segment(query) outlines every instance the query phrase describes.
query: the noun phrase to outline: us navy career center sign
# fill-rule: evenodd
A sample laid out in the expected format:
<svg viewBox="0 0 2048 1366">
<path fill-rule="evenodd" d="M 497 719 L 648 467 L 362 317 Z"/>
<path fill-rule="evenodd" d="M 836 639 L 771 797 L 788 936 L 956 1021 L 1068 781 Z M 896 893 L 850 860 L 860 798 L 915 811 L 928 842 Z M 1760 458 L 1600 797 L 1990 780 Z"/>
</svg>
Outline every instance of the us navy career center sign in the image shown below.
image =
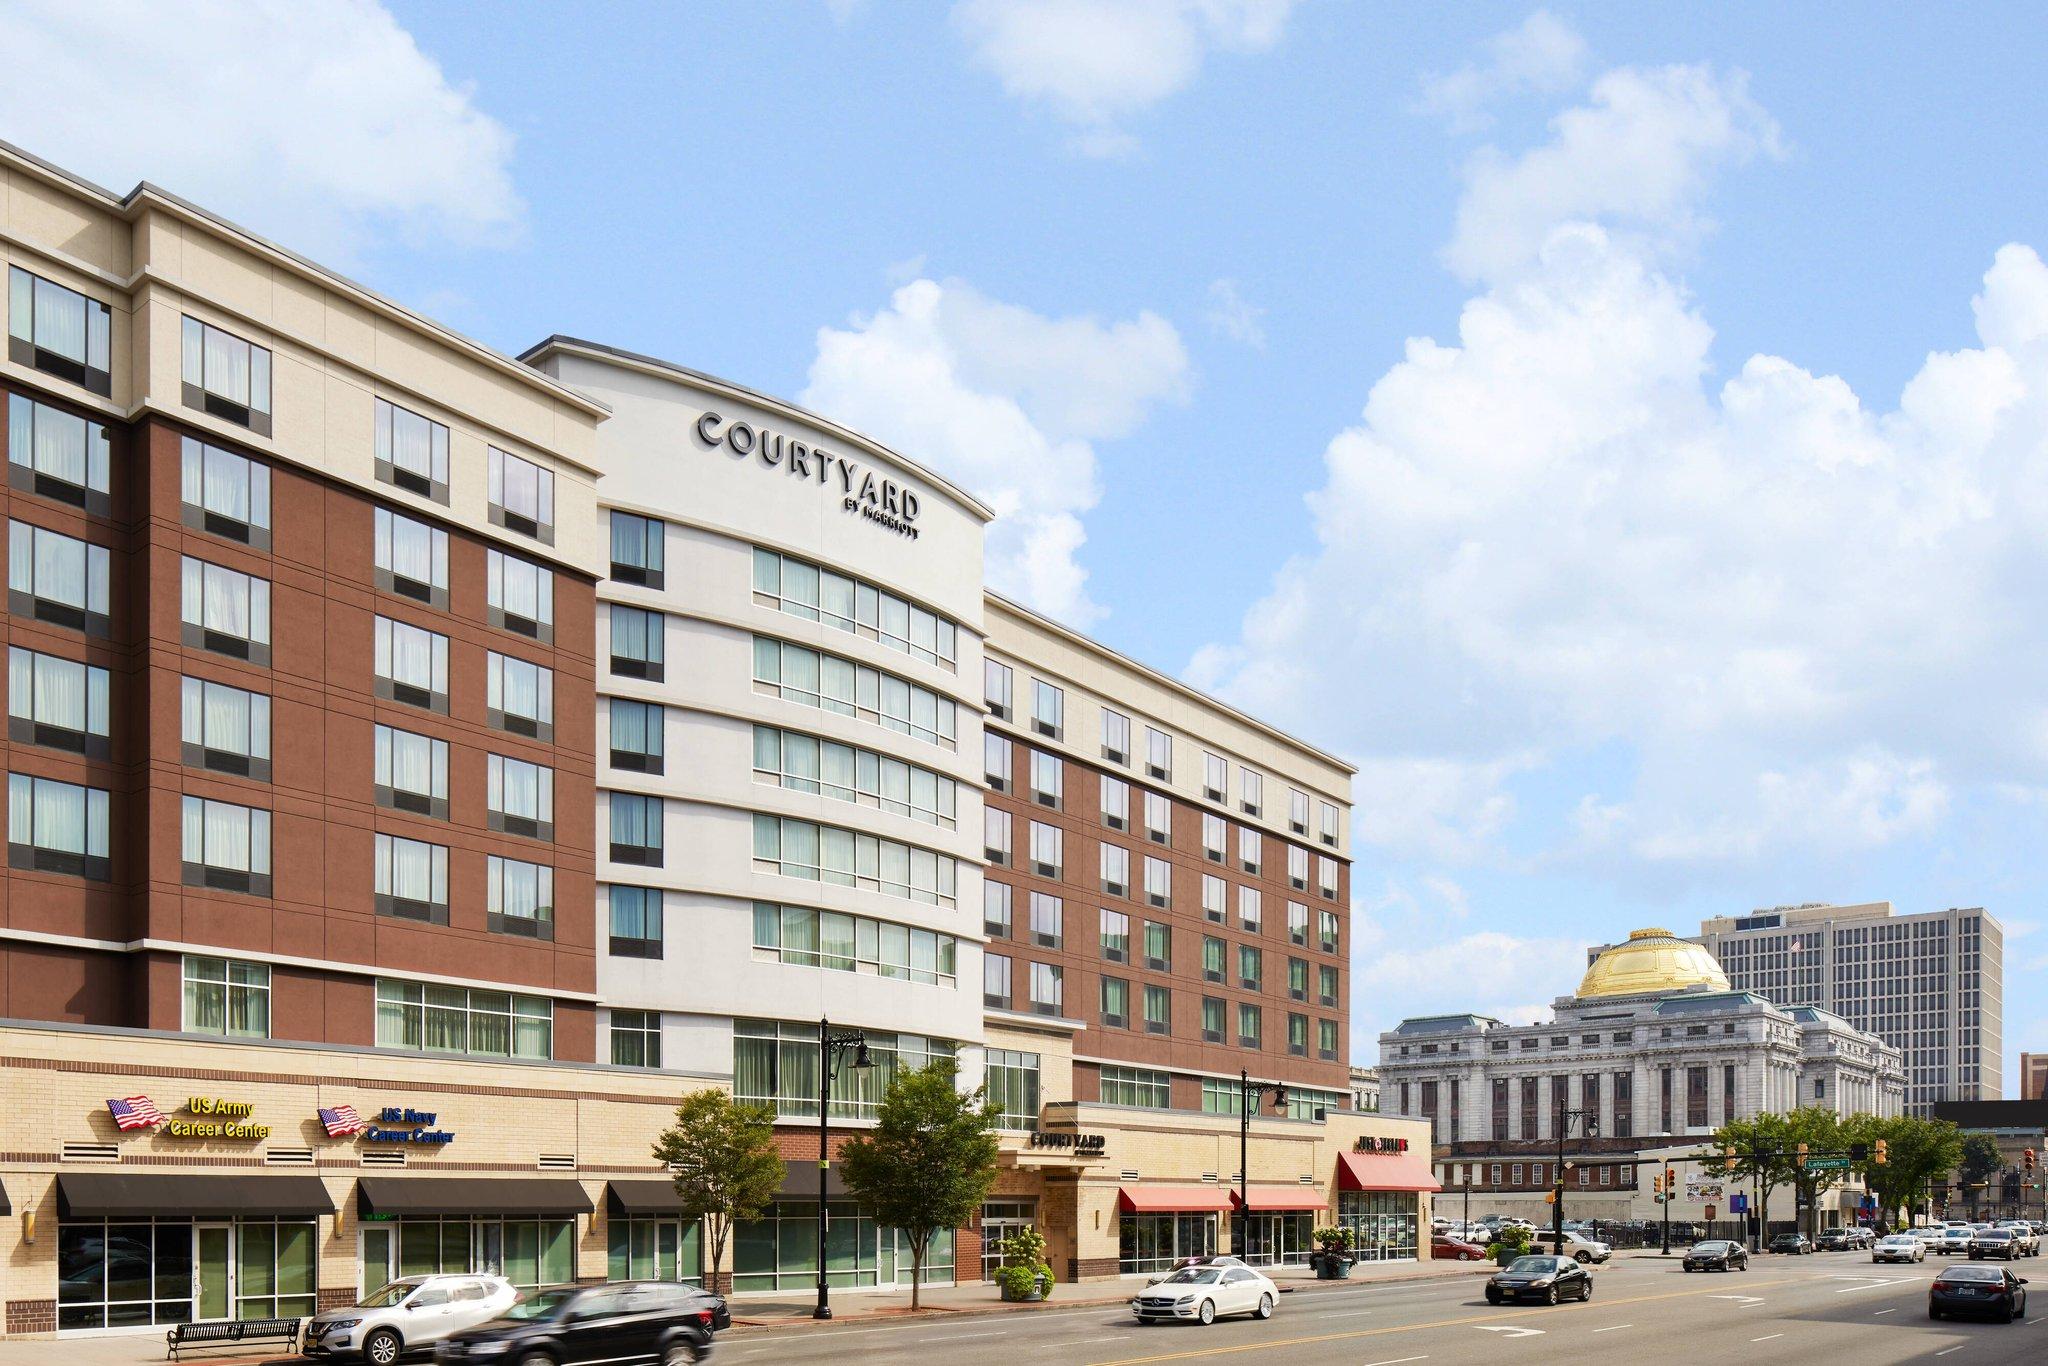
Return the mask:
<svg viewBox="0 0 2048 1366">
<path fill-rule="evenodd" d="M 1354 1152 L 1364 1154 L 1395 1154 L 1408 1152 L 1409 1143 L 1407 1138 L 1395 1136 L 1378 1136 L 1366 1135 L 1358 1138 L 1354 1145 Z"/>
<path fill-rule="evenodd" d="M 379 1111 L 375 1119 L 363 1132 L 364 1141 L 375 1143 L 405 1143 L 440 1145 L 451 1143 L 456 1134 L 435 1127 L 438 1114 L 405 1107 L 385 1107 Z"/>
<path fill-rule="evenodd" d="M 728 421 L 716 411 L 704 411 L 693 427 L 697 438 L 711 449 L 722 448 L 736 459 L 757 459 L 766 470 L 781 467 L 788 475 L 840 496 L 841 509 L 914 541 L 921 534 L 915 524 L 921 506 L 917 493 L 851 460 L 791 436 L 739 420 Z"/>
</svg>

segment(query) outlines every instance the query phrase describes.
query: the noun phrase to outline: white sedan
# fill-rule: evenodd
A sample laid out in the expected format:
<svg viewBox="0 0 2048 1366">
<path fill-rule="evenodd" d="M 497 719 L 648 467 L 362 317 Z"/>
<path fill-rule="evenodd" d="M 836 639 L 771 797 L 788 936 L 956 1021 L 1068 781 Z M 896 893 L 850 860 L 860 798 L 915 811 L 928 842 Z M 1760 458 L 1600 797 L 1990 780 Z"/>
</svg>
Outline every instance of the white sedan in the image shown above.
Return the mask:
<svg viewBox="0 0 2048 1366">
<path fill-rule="evenodd" d="M 1129 1302 L 1139 1323 L 1163 1321 L 1195 1321 L 1208 1326 L 1220 1315 L 1248 1314 L 1259 1319 L 1271 1318 L 1277 1303 L 1278 1288 L 1264 1274 L 1244 1265 L 1207 1265 L 1184 1268 L 1140 1293 Z"/>
<path fill-rule="evenodd" d="M 1872 1262 L 1900 1262 L 1915 1263 L 1924 1261 L 1926 1254 L 1926 1242 L 1909 1234 L 1895 1234 L 1878 1241 L 1873 1248 Z"/>
</svg>

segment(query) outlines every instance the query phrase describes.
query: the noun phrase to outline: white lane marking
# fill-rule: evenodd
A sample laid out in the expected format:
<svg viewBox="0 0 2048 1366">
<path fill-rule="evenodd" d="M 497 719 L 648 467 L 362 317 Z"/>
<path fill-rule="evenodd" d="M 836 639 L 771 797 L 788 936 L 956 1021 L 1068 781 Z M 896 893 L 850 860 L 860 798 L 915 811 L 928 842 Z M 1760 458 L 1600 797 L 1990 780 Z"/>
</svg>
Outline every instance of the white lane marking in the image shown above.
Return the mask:
<svg viewBox="0 0 2048 1366">
<path fill-rule="evenodd" d="M 1959 1345 L 1937 1352 L 1934 1355 L 1938 1357 L 1945 1356 L 1961 1350 L 1968 1344 L 1959 1344 Z"/>
<path fill-rule="evenodd" d="M 1487 1331 L 1501 1334 L 1514 1338 L 1543 1335 L 1545 1330 L 1508 1325 L 1476 1325 L 1480 1331 Z"/>
<path fill-rule="evenodd" d="M 1410 1363 L 1425 1360 L 1429 1357 L 1425 1354 L 1405 1358 L 1389 1359 L 1372 1363 L 1366 1363 L 1365 1366 L 1400 1366 L 1404 1363 Z"/>
<path fill-rule="evenodd" d="M 1366 1310 L 1354 1310 L 1335 1313 L 1325 1313 L 1322 1317 L 1354 1317 L 1370 1315 L 1378 1311 Z"/>
<path fill-rule="evenodd" d="M 1737 1294 L 1716 1294 L 1708 1297 L 1719 1299 L 1741 1302 L 1745 1305 L 1763 1303 L 1762 1297 Z"/>
<path fill-rule="evenodd" d="M 1591 1330 L 1596 1333 L 1603 1333 L 1613 1331 L 1617 1331 L 1631 1327 L 1633 1324 L 1621 1324 Z"/>
<path fill-rule="evenodd" d="M 1751 1339 L 1751 1343 L 1756 1343 L 1776 1339 L 1785 1335 L 1782 1333 L 1775 1333 Z"/>
<path fill-rule="evenodd" d="M 931 1342 L 948 1342 L 1005 1335 L 999 1331 L 950 1334 L 943 1336 L 918 1338 L 911 1341 L 920 1343 Z"/>
<path fill-rule="evenodd" d="M 1879 1316 L 1894 1313 L 1896 1309 L 1884 1309 L 1875 1311 L 1873 1316 Z"/>
</svg>

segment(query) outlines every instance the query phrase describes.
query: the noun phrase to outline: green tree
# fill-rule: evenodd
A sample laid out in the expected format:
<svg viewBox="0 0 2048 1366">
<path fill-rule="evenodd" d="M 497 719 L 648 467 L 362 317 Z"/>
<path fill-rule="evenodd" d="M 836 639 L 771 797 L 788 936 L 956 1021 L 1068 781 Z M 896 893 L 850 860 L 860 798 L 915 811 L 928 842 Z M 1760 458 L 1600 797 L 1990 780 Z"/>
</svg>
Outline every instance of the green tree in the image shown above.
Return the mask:
<svg viewBox="0 0 2048 1366">
<path fill-rule="evenodd" d="M 2002 1166 L 2002 1159 L 1994 1140 L 1987 1133 L 1969 1132 L 1961 1135 L 1960 1154 L 1956 1169 L 1958 1180 L 1966 1189 L 1971 1208 L 1976 1209 L 1980 1198 L 1976 1188 L 1987 1182 Z"/>
<path fill-rule="evenodd" d="M 1711 1153 L 1703 1154 L 1712 1170 L 1719 1163 L 1724 1149 L 1734 1148 L 1737 1163 L 1727 1175 L 1732 1184 L 1753 1186 L 1757 1194 L 1757 1216 L 1759 1229 L 1767 1228 L 1770 1196 L 1777 1187 L 1794 1183 L 1796 1166 L 1790 1122 L 1786 1116 L 1766 1113 L 1747 1119 L 1730 1121 L 1714 1132 Z"/>
<path fill-rule="evenodd" d="M 1834 1111 L 1820 1107 L 1803 1107 L 1786 1116 L 1786 1138 L 1796 1153 L 1797 1145 L 1805 1143 L 1810 1156 L 1830 1155 L 1846 1152 L 1849 1140 L 1845 1135 L 1843 1121 Z M 1817 1199 L 1849 1176 L 1848 1169 L 1805 1170 L 1794 1157 L 1791 1170 L 1797 1201 L 1806 1211 L 1808 1233 L 1817 1233 Z"/>
<path fill-rule="evenodd" d="M 998 1146 L 994 1131 L 1001 1111 L 980 1086 L 969 1094 L 959 1091 L 956 1064 L 940 1059 L 919 1070 L 897 1073 L 879 1103 L 875 1129 L 845 1141 L 839 1159 L 846 1188 L 883 1226 L 902 1229 L 911 1243 L 913 1267 L 912 1309 L 918 1309 L 923 1270 L 931 1239 L 939 1231 L 963 1227 L 980 1208 L 995 1181 Z"/>
<path fill-rule="evenodd" d="M 1962 1135 L 1955 1125 L 1947 1121 L 1904 1115 L 1885 1117 L 1858 1115 L 1844 1122 L 1843 1133 L 1849 1143 L 1866 1145 L 1870 1153 L 1858 1167 L 1865 1186 L 1889 1218 L 1903 1210 L 1908 1213 L 1926 1197 L 1931 1183 L 1945 1178 L 1961 1161 Z M 1887 1161 L 1881 1165 L 1875 1162 L 1877 1140 L 1887 1141 Z"/>
<path fill-rule="evenodd" d="M 774 1142 L 773 1111 L 765 1105 L 735 1103 L 726 1092 L 709 1089 L 689 1094 L 675 1110 L 675 1123 L 659 1135 L 652 1150 L 655 1159 L 671 1166 L 685 1221 L 701 1221 L 710 1246 L 707 1268 L 714 1283 L 734 1223 L 758 1218 L 778 1194 L 785 1171 Z"/>
</svg>

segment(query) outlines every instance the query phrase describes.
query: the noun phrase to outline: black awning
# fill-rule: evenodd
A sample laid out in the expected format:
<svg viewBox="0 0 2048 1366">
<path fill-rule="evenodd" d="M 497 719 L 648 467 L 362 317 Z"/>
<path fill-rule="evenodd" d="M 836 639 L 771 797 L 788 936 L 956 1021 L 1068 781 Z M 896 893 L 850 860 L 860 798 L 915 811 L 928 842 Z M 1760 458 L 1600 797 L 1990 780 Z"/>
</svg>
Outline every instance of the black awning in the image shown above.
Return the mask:
<svg viewBox="0 0 2048 1366">
<path fill-rule="evenodd" d="M 674 1216 L 681 1213 L 682 1201 L 669 1179 L 651 1178 L 645 1179 L 612 1180 L 608 1182 L 607 1205 L 611 1213 L 621 1215 L 661 1215 Z"/>
<path fill-rule="evenodd" d="M 807 1160 L 784 1159 L 784 1177 L 777 1194 L 780 1198 L 816 1200 L 818 1191 L 818 1167 L 815 1159 Z M 843 1199 L 849 1194 L 836 1165 L 827 1169 L 826 1194 L 828 1199 Z"/>
<path fill-rule="evenodd" d="M 287 1176 L 104 1173 L 63 1173 L 58 1176 L 59 1218 L 88 1218 L 157 1215 L 177 1217 L 310 1216 L 335 1213 L 335 1205 L 321 1177 L 305 1175 Z"/>
<path fill-rule="evenodd" d="M 580 1182 L 572 1178 L 364 1177 L 358 1179 L 358 1213 L 365 1218 L 402 1216 L 459 1215 L 564 1216 L 590 1212 L 594 1206 Z"/>
<path fill-rule="evenodd" d="M 12 1213 L 11 1203 L 3 1185 L 0 1185 L 0 1215 L 8 1215 Z"/>
</svg>

